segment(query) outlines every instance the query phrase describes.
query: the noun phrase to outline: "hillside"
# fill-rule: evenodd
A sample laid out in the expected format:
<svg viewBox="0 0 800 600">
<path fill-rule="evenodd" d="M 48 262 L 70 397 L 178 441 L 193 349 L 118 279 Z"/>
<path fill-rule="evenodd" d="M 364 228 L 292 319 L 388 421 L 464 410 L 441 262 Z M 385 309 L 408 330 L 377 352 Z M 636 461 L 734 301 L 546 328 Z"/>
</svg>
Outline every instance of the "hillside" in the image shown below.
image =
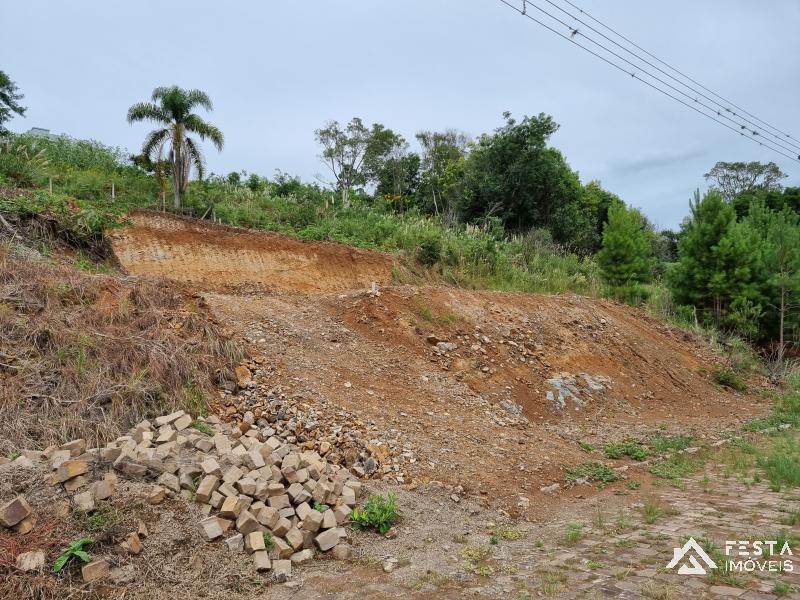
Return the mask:
<svg viewBox="0 0 800 600">
<path fill-rule="evenodd" d="M 224 415 L 240 420 L 247 411 L 298 411 L 297 428 L 312 422 L 314 446 L 329 442 L 349 466 L 376 458 L 378 476 L 405 483 L 439 480 L 473 494 L 483 494 L 506 509 L 541 517 L 554 507 L 524 500 L 541 494 L 540 489 L 562 481 L 568 469 L 586 459 L 578 441 L 601 447 L 606 443 L 661 434 L 691 434 L 699 440 L 715 441 L 725 431 L 769 408 L 764 398 L 730 393 L 710 381 L 719 360 L 705 344 L 634 309 L 608 301 L 574 296 L 551 296 L 469 291 L 452 288 L 391 286 L 391 260 L 383 255 L 327 243 L 300 242 L 283 236 L 228 228 L 140 211 L 133 216 L 133 226 L 115 234 L 114 252 L 129 273 L 165 276 L 193 284 L 219 322 L 249 348 L 252 380 L 240 395 L 223 397 L 220 409 Z"/>
</svg>

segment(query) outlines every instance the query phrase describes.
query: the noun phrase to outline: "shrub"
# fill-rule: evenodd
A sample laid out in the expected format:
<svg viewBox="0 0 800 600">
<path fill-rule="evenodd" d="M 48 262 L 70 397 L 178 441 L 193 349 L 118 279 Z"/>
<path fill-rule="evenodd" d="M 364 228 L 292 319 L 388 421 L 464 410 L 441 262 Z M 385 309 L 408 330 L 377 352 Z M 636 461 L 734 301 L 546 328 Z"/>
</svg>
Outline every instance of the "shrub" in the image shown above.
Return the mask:
<svg viewBox="0 0 800 600">
<path fill-rule="evenodd" d="M 396 497 L 393 493 L 389 493 L 387 498 L 381 495 L 374 494 L 370 496 L 362 509 L 355 509 L 351 512 L 350 517 L 353 527 L 358 529 L 375 528 L 379 533 L 384 534 L 390 529 L 399 516 L 397 506 Z"/>
<path fill-rule="evenodd" d="M 647 455 L 647 451 L 640 442 L 633 440 L 625 440 L 627 441 L 607 444 L 604 450 L 607 457 L 613 459 L 619 459 L 626 456 L 638 461 L 641 461 L 645 459 Z"/>
<path fill-rule="evenodd" d="M 568 471 L 566 478 L 567 482 L 575 482 L 584 479 L 591 482 L 609 483 L 618 480 L 618 475 L 614 470 L 603 464 L 598 462 L 591 461 L 582 463 L 573 468 Z"/>
<path fill-rule="evenodd" d="M 747 386 L 740 376 L 735 373 L 734 371 L 726 369 L 718 369 L 714 371 L 713 376 L 714 381 L 718 384 L 733 390 L 740 392 L 747 392 Z"/>
</svg>

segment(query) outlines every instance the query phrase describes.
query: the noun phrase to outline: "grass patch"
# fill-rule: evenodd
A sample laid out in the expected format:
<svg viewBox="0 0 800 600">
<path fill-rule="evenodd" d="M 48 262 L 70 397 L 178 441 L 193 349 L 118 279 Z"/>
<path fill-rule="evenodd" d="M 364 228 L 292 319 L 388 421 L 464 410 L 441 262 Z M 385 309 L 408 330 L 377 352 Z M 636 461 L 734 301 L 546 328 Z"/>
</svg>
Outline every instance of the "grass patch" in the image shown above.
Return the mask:
<svg viewBox="0 0 800 600">
<path fill-rule="evenodd" d="M 477 563 L 486 559 L 490 556 L 492 551 L 490 546 L 476 546 L 470 545 L 463 548 L 459 551 L 459 556 L 464 560 L 471 563 Z"/>
<path fill-rule="evenodd" d="M 647 524 L 654 524 L 659 518 L 665 514 L 665 512 L 661 505 L 652 498 L 646 498 L 641 510 L 644 519 Z"/>
<path fill-rule="evenodd" d="M 781 581 L 776 581 L 774 585 L 772 590 L 775 595 L 779 597 L 785 597 L 790 595 L 794 591 L 794 587 L 785 582 Z"/>
<path fill-rule="evenodd" d="M 567 577 L 564 573 L 553 571 L 546 571 L 541 574 L 542 577 L 541 582 L 541 593 L 545 596 L 553 596 L 561 591 L 567 582 Z"/>
<path fill-rule="evenodd" d="M 206 423 L 198 420 L 194 420 L 191 425 L 191 427 L 209 436 L 213 436 L 214 432 L 212 428 Z"/>
<path fill-rule="evenodd" d="M 584 525 L 579 523 L 569 523 L 564 535 L 564 543 L 569 546 L 575 545 L 582 538 L 583 534 Z"/>
<path fill-rule="evenodd" d="M 747 384 L 736 372 L 726 369 L 716 369 L 713 373 L 712 377 L 715 383 L 738 392 L 747 392 Z"/>
<path fill-rule="evenodd" d="M 667 459 L 661 460 L 654 463 L 650 466 L 650 472 L 657 477 L 669 480 L 674 483 L 679 482 L 702 467 L 704 463 L 703 459 L 689 457 L 684 455 L 676 455 Z"/>
<path fill-rule="evenodd" d="M 579 441 L 578 444 L 579 446 L 584 452 L 591 453 L 596 451 L 595 447 L 591 444 L 587 443 L 588 442 Z"/>
<path fill-rule="evenodd" d="M 657 453 L 663 453 L 673 451 L 677 451 L 685 449 L 690 446 L 693 440 L 693 437 L 689 435 L 678 435 L 674 436 L 655 436 L 650 438 L 649 444 L 653 451 Z"/>
<path fill-rule="evenodd" d="M 440 312 L 435 311 L 429 304 L 418 304 L 414 306 L 414 313 L 424 321 L 441 326 L 445 326 L 458 321 L 461 320 L 461 317 L 451 312 L 445 310 Z"/>
<path fill-rule="evenodd" d="M 499 539 L 505 540 L 514 541 L 526 538 L 529 532 L 525 529 L 508 527 L 499 527 L 493 531 L 493 535 Z"/>
<path fill-rule="evenodd" d="M 764 471 L 773 491 L 779 491 L 785 487 L 790 489 L 800 486 L 800 448 L 794 435 L 783 435 L 773 439 L 772 447 L 762 456 L 757 459 L 757 465 Z"/>
<path fill-rule="evenodd" d="M 79 514 L 79 520 L 84 529 L 93 533 L 105 531 L 117 524 L 121 520 L 121 516 L 118 510 L 108 504 L 99 506 L 92 514 L 82 513 Z"/>
<path fill-rule="evenodd" d="M 573 483 L 583 480 L 605 484 L 615 481 L 619 478 L 618 474 L 611 468 L 601 463 L 594 461 L 581 463 L 568 471 L 566 478 L 567 481 Z"/>
<path fill-rule="evenodd" d="M 638 461 L 643 461 L 647 456 L 647 451 L 640 441 L 633 440 L 625 440 L 627 441 L 607 444 L 604 449 L 605 454 L 608 458 L 615 459 L 619 459 L 626 456 Z"/>
</svg>

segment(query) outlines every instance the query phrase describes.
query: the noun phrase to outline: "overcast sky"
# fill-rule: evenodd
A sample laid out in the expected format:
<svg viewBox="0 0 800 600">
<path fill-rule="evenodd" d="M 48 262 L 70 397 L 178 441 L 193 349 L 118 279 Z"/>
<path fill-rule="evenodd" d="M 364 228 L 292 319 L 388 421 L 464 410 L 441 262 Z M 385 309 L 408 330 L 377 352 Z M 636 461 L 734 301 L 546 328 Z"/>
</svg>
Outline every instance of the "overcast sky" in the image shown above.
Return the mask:
<svg viewBox="0 0 800 600">
<path fill-rule="evenodd" d="M 717 160 L 774 160 L 790 176 L 786 183 L 800 185 L 800 165 L 764 149 L 644 86 L 494 0 L 268 0 L 256 2 L 182 1 L 156 2 L 0 0 L 0 65 L 22 89 L 28 117 L 11 121 L 10 128 L 20 132 L 36 126 L 137 151 L 149 126 L 127 124 L 124 117 L 131 103 L 148 99 L 153 87 L 173 84 L 207 90 L 216 106 L 208 118 L 222 129 L 227 139 L 222 154 L 207 146 L 208 169 L 219 174 L 241 169 L 269 176 L 277 168 L 310 180 L 323 171 L 312 131 L 331 119 L 345 121 L 355 115 L 393 128 L 411 140 L 419 129 L 457 128 L 474 136 L 499 126 L 504 109 L 517 115 L 548 113 L 562 126 L 552 139 L 584 181 L 596 179 L 663 227 L 675 227 L 687 213 L 688 200 L 694 188 L 706 186 L 702 176 Z M 723 96 L 800 139 L 798 96 L 800 89 L 800 2 L 796 0 L 661 0 L 571 0 L 576 4 Z M 536 3 L 555 12 L 544 0 Z"/>
</svg>

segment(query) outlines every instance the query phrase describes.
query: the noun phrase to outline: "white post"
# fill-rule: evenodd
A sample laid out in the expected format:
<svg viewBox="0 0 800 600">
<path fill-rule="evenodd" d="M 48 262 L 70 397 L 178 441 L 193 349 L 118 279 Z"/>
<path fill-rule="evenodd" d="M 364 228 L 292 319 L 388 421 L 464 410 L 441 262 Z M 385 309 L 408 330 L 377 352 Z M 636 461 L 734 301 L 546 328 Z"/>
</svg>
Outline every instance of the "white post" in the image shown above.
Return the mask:
<svg viewBox="0 0 800 600">
<path fill-rule="evenodd" d="M 52 177 L 49 177 L 49 192 L 51 193 L 53 192 Z"/>
<path fill-rule="evenodd" d="M 112 183 L 111 194 L 112 200 L 115 199 L 115 183 L 112 179 Z"/>
</svg>

